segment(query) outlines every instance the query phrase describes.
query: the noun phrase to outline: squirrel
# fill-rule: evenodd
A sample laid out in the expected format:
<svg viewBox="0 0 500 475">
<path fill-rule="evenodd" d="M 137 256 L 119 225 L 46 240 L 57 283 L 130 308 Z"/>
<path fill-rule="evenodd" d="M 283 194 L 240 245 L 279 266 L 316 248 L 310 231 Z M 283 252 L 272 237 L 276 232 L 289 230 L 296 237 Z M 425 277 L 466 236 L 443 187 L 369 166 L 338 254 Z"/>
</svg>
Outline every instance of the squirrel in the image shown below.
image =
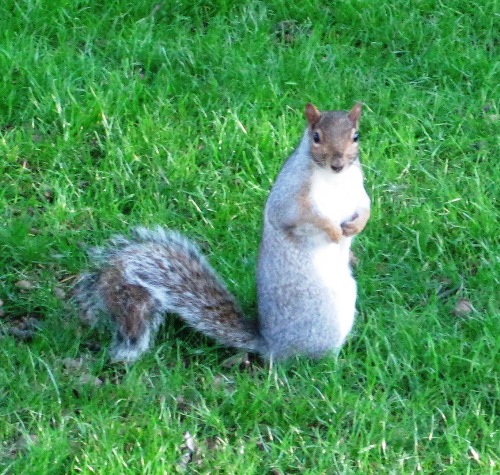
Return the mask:
<svg viewBox="0 0 500 475">
<path fill-rule="evenodd" d="M 166 313 L 176 313 L 191 327 L 224 345 L 258 353 L 264 358 L 282 360 L 299 354 L 315 358 L 339 351 L 353 325 L 357 290 L 350 266 L 350 247 L 353 236 L 363 230 L 370 216 L 370 200 L 364 188 L 358 149 L 358 127 L 362 106 L 358 102 L 349 112 L 339 111 L 321 112 L 309 102 L 305 110 L 307 126 L 299 145 L 285 163 L 272 188 L 265 206 L 263 232 L 259 253 L 257 271 L 258 321 L 247 319 L 233 296 L 194 243 L 178 233 L 161 227 L 150 229 L 140 227 L 132 229 L 130 238 L 115 235 L 104 246 L 90 249 L 89 254 L 94 263 L 93 270 L 80 274 L 72 293 L 82 319 L 93 326 L 99 322 L 102 313 L 112 322 L 113 337 L 109 353 L 112 361 L 134 362 L 147 350 Z"/>
</svg>

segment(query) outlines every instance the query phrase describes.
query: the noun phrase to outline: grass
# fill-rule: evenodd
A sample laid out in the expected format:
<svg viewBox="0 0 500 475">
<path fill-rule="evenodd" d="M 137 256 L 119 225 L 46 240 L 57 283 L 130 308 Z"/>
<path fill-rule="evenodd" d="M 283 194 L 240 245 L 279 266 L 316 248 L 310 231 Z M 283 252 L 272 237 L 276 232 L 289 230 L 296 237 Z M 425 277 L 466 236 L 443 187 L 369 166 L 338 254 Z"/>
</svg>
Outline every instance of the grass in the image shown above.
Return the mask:
<svg viewBox="0 0 500 475">
<path fill-rule="evenodd" d="M 0 363 L 0 474 L 98 473 L 115 474 L 203 473 L 260 474 L 497 473 L 500 461 L 500 426 L 498 401 L 500 244 L 498 240 L 499 126 L 498 2 L 430 1 L 249 2 L 194 2 L 5 0 L 0 18 L 0 179 L 0 273 L 2 309 Z M 298 360 L 274 368 L 258 363 L 246 371 L 222 364 L 232 354 L 174 322 L 167 323 L 154 350 L 131 368 L 110 367 L 95 341 L 106 344 L 110 335 L 84 329 L 62 296 L 86 262 L 81 243 L 95 244 L 136 224 L 164 224 L 197 239 L 250 315 L 255 315 L 254 276 L 263 204 L 280 166 L 300 139 L 305 102 L 311 101 L 323 109 L 349 109 L 356 100 L 364 101 L 361 145 L 367 186 L 373 205 L 371 222 L 356 242 L 359 313 L 353 334 L 338 358 L 319 361 Z M 473 308 L 458 317 L 453 311 L 460 300 Z"/>
</svg>

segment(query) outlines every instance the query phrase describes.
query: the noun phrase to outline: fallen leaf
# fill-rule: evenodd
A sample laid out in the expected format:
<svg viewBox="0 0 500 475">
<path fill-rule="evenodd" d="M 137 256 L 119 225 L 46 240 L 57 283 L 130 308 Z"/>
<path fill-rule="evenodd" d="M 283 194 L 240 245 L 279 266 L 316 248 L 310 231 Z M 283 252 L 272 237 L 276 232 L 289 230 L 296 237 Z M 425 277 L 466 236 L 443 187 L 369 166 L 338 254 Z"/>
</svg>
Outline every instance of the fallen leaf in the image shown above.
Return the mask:
<svg viewBox="0 0 500 475">
<path fill-rule="evenodd" d="M 187 470 L 187 467 L 192 460 L 193 459 L 193 455 L 195 451 L 195 444 L 193 436 L 189 432 L 185 432 L 183 436 L 184 440 L 183 446 L 184 450 L 179 461 L 177 465 L 177 471 L 183 472 Z"/>
<path fill-rule="evenodd" d="M 194 439 L 192 435 L 188 432 L 187 431 L 184 435 L 184 439 L 186 448 L 191 452 L 194 452 L 195 448 Z"/>
<path fill-rule="evenodd" d="M 20 280 L 14 284 L 17 287 L 22 290 L 31 290 L 35 288 L 35 285 L 31 282 L 27 280 Z"/>
<path fill-rule="evenodd" d="M 474 307 L 472 305 L 468 300 L 464 299 L 459 299 L 461 300 L 458 300 L 453 310 L 454 315 L 458 317 L 465 317 L 470 314 L 474 311 Z"/>
<path fill-rule="evenodd" d="M 54 295 L 60 300 L 64 300 L 66 297 L 66 293 L 63 289 L 59 287 L 55 287 L 54 290 Z"/>
<path fill-rule="evenodd" d="M 90 384 L 97 387 L 101 386 L 104 382 L 99 378 L 89 373 L 85 373 L 80 376 L 79 381 L 80 383 L 85 385 Z"/>
</svg>

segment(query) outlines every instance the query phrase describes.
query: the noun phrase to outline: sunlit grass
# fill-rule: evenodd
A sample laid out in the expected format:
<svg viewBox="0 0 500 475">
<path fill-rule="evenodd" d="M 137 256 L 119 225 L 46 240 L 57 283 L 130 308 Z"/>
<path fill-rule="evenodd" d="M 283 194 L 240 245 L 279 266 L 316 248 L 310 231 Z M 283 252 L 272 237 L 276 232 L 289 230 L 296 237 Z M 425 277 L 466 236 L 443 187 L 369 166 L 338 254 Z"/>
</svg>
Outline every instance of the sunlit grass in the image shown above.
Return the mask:
<svg viewBox="0 0 500 475">
<path fill-rule="evenodd" d="M 192 473 L 363 473 L 497 473 L 499 462 L 498 378 L 500 245 L 498 239 L 499 132 L 497 2 L 298 2 L 147 2 L 8 0 L 0 17 L 0 211 L 0 296 L 3 312 L 0 357 L 0 466 L 9 474 L 73 473 L 154 474 L 186 470 Z M 337 360 L 295 361 L 276 367 L 258 363 L 248 371 L 223 366 L 225 359 L 233 354 L 173 322 L 166 325 L 154 350 L 130 369 L 108 366 L 104 349 L 110 335 L 82 328 L 72 308 L 60 299 L 86 262 L 83 248 L 136 225 L 164 224 L 197 240 L 249 314 L 255 316 L 255 269 L 264 201 L 281 164 L 297 144 L 304 124 L 303 107 L 310 100 L 323 109 L 348 109 L 357 100 L 364 102 L 361 146 L 367 186 L 373 205 L 371 222 L 356 242 L 359 315 L 352 335 Z M 456 306 L 462 299 L 472 311 L 457 315 Z M 15 284 L 28 281 L 30 289 Z"/>
</svg>

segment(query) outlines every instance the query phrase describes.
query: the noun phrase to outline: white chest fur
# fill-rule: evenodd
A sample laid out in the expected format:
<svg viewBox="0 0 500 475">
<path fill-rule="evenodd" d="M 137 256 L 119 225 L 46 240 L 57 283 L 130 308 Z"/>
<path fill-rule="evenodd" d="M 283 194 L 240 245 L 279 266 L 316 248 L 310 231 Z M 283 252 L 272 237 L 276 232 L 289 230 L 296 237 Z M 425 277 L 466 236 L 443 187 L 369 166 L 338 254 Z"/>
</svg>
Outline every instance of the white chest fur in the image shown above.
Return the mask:
<svg viewBox="0 0 500 475">
<path fill-rule="evenodd" d="M 360 168 L 354 165 L 339 174 L 320 168 L 314 171 L 311 182 L 310 198 L 313 206 L 319 214 L 333 223 L 338 225 L 353 218 L 357 208 L 366 194 L 363 187 L 363 178 Z M 339 244 L 317 240 L 313 257 L 313 264 L 318 275 L 325 285 L 342 293 L 345 285 L 351 286 L 351 273 L 349 263 L 349 249 L 352 238 L 343 237 Z"/>
<path fill-rule="evenodd" d="M 319 168 L 314 171 L 311 182 L 310 198 L 314 207 L 320 215 L 328 219 L 333 223 L 339 224 L 352 218 L 364 192 L 363 185 L 363 179 L 360 168 L 354 164 L 339 174 L 326 169 Z"/>
</svg>

